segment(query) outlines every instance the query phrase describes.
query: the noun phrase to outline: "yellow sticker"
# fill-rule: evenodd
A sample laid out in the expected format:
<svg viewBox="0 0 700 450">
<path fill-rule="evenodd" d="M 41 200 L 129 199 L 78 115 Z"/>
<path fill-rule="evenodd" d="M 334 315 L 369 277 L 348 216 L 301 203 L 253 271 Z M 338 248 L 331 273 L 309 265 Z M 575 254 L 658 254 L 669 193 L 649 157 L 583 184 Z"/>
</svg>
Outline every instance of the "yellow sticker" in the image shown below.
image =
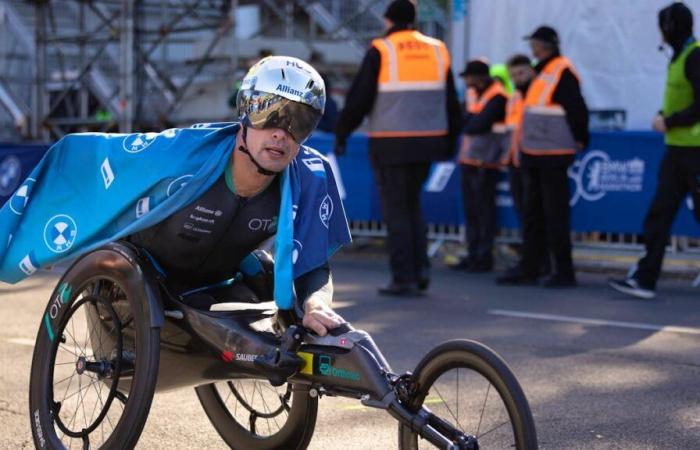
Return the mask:
<svg viewBox="0 0 700 450">
<path fill-rule="evenodd" d="M 300 373 L 304 374 L 313 375 L 313 359 L 314 355 L 310 353 L 302 352 L 297 352 L 297 355 L 302 358 L 305 362 L 304 366 L 301 368 Z"/>
</svg>

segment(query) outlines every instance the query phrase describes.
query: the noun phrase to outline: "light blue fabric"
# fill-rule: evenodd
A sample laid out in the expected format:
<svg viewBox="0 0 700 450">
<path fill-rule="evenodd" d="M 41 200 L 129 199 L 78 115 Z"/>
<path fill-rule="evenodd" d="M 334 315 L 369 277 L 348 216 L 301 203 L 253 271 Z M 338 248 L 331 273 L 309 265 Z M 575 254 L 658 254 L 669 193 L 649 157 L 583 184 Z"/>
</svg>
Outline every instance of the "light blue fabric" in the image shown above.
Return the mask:
<svg viewBox="0 0 700 450">
<path fill-rule="evenodd" d="M 14 283 L 33 273 L 39 268 L 69 256 L 77 255 L 158 223 L 203 194 L 222 174 L 235 143 L 239 124 L 207 124 L 185 129 L 172 129 L 157 133 L 118 134 L 86 133 L 68 135 L 52 146 L 27 179 L 0 210 L 0 254 L 0 280 Z M 350 241 L 346 218 L 328 161 L 315 150 L 303 147 L 282 176 L 282 198 L 275 249 L 275 300 L 281 309 L 291 309 L 293 304 L 293 279 L 325 263 L 332 252 Z"/>
</svg>

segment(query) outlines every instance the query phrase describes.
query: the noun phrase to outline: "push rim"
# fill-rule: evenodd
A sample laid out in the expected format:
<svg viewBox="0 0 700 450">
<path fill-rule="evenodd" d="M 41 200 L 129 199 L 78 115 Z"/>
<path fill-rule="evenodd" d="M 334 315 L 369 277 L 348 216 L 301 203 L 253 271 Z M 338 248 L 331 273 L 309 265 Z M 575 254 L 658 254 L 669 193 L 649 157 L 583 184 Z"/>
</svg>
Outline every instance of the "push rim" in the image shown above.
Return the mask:
<svg viewBox="0 0 700 450">
<path fill-rule="evenodd" d="M 48 382 L 50 416 L 56 426 L 59 438 L 62 442 L 67 439 L 69 448 L 76 444 L 72 439 L 81 439 L 83 448 L 91 448 L 90 435 L 98 429 L 103 444 L 112 432 L 105 433 L 105 426 L 115 429 L 118 421 L 109 417 L 115 397 L 120 405 L 119 418 L 123 412 L 127 397 L 117 389 L 124 367 L 122 363 L 123 349 L 122 321 L 109 300 L 99 294 L 100 282 L 89 285 L 77 298 L 63 318 L 57 330 L 52 349 Z M 81 310 L 86 314 L 84 319 L 79 318 Z"/>
</svg>

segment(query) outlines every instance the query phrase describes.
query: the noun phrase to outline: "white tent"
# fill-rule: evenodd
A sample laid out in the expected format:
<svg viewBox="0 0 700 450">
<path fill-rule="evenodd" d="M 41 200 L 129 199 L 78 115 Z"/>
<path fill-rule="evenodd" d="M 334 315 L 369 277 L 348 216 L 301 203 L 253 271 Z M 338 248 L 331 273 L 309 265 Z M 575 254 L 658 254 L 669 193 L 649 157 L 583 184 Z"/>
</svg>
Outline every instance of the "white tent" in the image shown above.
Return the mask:
<svg viewBox="0 0 700 450">
<path fill-rule="evenodd" d="M 548 24 L 559 31 L 562 53 L 574 63 L 582 80 L 584 95 L 590 109 L 623 109 L 627 111 L 627 129 L 649 129 L 652 117 L 661 108 L 666 68 L 672 52 L 668 47 L 659 52 L 661 37 L 657 23 L 657 12 L 671 2 L 668 0 L 470 0 L 468 14 L 468 58 L 485 57 L 493 63 L 505 62 L 513 53 L 529 53 L 528 43 L 521 38 L 530 33 L 539 25 Z M 700 21 L 700 0 L 692 0 L 685 3 L 693 10 L 697 31 Z"/>
</svg>

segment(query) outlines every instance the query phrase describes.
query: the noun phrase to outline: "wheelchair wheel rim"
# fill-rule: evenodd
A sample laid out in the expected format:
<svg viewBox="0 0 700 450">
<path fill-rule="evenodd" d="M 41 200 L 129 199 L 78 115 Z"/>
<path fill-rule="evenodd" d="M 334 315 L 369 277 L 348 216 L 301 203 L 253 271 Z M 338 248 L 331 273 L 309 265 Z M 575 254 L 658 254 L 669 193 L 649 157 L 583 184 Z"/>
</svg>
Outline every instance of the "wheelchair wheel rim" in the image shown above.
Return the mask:
<svg viewBox="0 0 700 450">
<path fill-rule="evenodd" d="M 122 370 L 122 325 L 118 315 L 108 300 L 100 296 L 84 292 L 71 306 L 58 327 L 52 349 L 48 381 L 49 385 L 50 413 L 57 429 L 64 437 L 70 439 L 70 447 L 75 444 L 72 439 L 81 439 L 83 446 L 90 446 L 90 435 L 100 427 L 104 441 L 104 430 L 105 422 L 114 429 L 116 425 L 108 416 L 114 399 L 118 399 L 123 413 L 126 396 L 117 390 Z M 85 311 L 84 330 L 81 329 L 77 313 L 81 310 Z M 90 324 L 90 308 L 94 308 L 93 313 L 98 318 Z M 106 340 L 107 336 L 112 338 L 111 346 Z M 85 404 L 89 399 L 95 404 Z"/>
</svg>

